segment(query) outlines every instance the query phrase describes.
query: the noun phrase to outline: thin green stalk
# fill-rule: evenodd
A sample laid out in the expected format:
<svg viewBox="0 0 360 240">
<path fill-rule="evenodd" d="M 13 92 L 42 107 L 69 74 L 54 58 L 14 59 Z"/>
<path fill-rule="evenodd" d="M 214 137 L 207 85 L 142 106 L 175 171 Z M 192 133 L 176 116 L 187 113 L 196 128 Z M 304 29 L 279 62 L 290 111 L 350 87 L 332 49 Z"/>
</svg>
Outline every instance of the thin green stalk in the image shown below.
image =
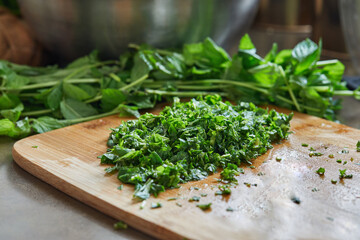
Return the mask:
<svg viewBox="0 0 360 240">
<path fill-rule="evenodd" d="M 87 121 L 93 120 L 105 117 L 119 113 L 120 113 L 120 110 L 116 109 L 115 110 L 108 112 L 100 114 L 87 117 L 80 118 L 67 120 L 60 120 L 63 122 L 69 124 L 74 124 Z"/>
<path fill-rule="evenodd" d="M 0 87 L 1 92 L 2 91 L 7 90 L 17 90 L 15 91 L 23 90 L 27 90 L 43 88 L 50 87 L 54 86 L 60 82 L 62 80 L 57 80 L 59 81 L 53 81 L 49 82 L 32 84 L 19 87 L 15 89 L 3 87 Z M 79 79 L 69 79 L 65 82 L 70 83 L 76 83 L 74 84 L 83 83 L 96 83 L 100 82 L 100 79 L 90 78 L 85 78 L 81 79 L 81 78 Z"/>
<path fill-rule="evenodd" d="M 347 90 L 335 90 L 334 93 L 334 95 L 339 96 L 354 96 L 355 91 Z"/>
<path fill-rule="evenodd" d="M 72 78 L 72 77 L 81 72 L 90 68 L 97 67 L 110 64 L 115 64 L 118 62 L 114 60 L 110 60 L 108 61 L 100 62 L 95 64 L 89 65 L 84 66 L 79 68 L 79 69 L 74 71 L 66 77 L 64 78 L 64 82 L 65 81 Z"/>
<path fill-rule="evenodd" d="M 119 89 L 119 90 L 124 91 L 125 91 L 135 86 L 140 84 L 148 78 L 148 74 L 145 74 L 145 75 L 136 80 L 129 84 Z"/>
<path fill-rule="evenodd" d="M 30 116 L 34 116 L 46 114 L 50 113 L 53 111 L 50 109 L 46 109 L 42 110 L 32 111 L 26 112 L 22 112 L 21 115 L 23 117 Z"/>
<path fill-rule="evenodd" d="M 148 78 L 148 75 L 147 74 L 143 76 L 131 83 L 119 89 L 121 91 L 125 91 L 139 84 L 140 84 Z M 102 99 L 102 95 L 99 95 L 91 99 L 85 101 L 85 103 L 90 103 L 98 101 Z"/>
<path fill-rule="evenodd" d="M 292 88 L 289 85 L 288 80 L 285 73 L 282 68 L 283 67 L 278 68 L 280 69 L 281 74 L 283 77 L 288 88 L 288 91 L 293 102 L 297 110 L 297 111 L 301 112 L 301 108 L 298 102 L 297 101 L 297 100 L 294 93 L 293 92 Z"/>
<path fill-rule="evenodd" d="M 316 66 L 318 67 L 331 64 L 334 64 L 340 61 L 336 60 L 335 58 L 334 60 L 330 60 L 318 61 L 316 62 Z"/>
<path fill-rule="evenodd" d="M 212 95 L 217 94 L 223 96 L 227 96 L 227 93 L 221 92 L 213 92 L 195 91 L 186 92 L 178 91 L 165 91 L 149 89 L 145 89 L 145 92 L 153 94 L 157 94 L 165 96 L 169 96 L 188 97 L 195 97 L 201 95 Z"/>
</svg>

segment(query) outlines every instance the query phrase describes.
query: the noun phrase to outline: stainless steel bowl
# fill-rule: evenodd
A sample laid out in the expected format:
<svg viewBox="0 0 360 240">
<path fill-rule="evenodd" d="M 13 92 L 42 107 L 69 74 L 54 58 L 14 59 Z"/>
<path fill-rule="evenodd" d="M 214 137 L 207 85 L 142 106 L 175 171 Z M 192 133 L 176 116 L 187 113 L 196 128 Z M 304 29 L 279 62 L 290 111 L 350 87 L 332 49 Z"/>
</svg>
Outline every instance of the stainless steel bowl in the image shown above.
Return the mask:
<svg viewBox="0 0 360 240">
<path fill-rule="evenodd" d="M 94 49 L 98 49 L 103 57 L 114 58 L 124 51 L 129 43 L 145 43 L 160 47 L 178 47 L 185 43 L 200 41 L 209 36 L 225 48 L 229 48 L 233 46 L 251 23 L 256 12 L 259 0 L 100 0 L 19 0 L 22 13 L 25 19 L 35 32 L 39 40 L 49 50 L 63 60 L 69 60 L 88 53 Z"/>
</svg>

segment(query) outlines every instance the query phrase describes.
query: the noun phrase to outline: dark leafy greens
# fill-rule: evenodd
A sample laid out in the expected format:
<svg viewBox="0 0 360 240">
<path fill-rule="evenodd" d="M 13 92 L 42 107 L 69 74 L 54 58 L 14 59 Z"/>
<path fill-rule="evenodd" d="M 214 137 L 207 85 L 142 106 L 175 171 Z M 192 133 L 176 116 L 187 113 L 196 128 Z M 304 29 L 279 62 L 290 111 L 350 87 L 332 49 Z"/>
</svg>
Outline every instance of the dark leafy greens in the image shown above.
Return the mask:
<svg viewBox="0 0 360 240">
<path fill-rule="evenodd" d="M 341 81 L 345 66 L 337 60 L 319 61 L 321 50 L 321 43 L 317 44 L 308 39 L 301 42 L 292 50 L 287 49 L 278 51 L 276 43 L 264 58 L 256 54 L 256 49 L 249 36 L 245 35 L 240 42 L 238 51 L 232 58 L 209 38 L 199 43 L 185 44 L 181 51 L 172 51 L 153 48 L 145 45 L 141 46 L 130 44 L 130 51 L 120 56 L 119 60 L 99 61 L 96 52 L 76 60 L 64 68 L 50 67 L 31 67 L 0 61 L 0 134 L 18 138 L 34 133 L 41 133 L 72 124 L 102 117 L 113 114 L 128 114 L 139 116 L 138 109 L 153 108 L 155 103 L 164 100 L 169 100 L 173 97 L 193 97 L 214 94 L 224 96 L 234 101 L 244 101 L 259 104 L 272 104 L 336 121 L 335 112 L 341 108 L 340 101 L 333 98 L 335 96 L 352 96 L 360 100 L 360 88 L 350 92 Z"/>
<path fill-rule="evenodd" d="M 178 188 L 180 183 L 203 179 L 210 174 L 217 172 L 218 168 L 223 168 L 221 175 L 225 179 L 235 181 L 235 176 L 244 170 L 236 167 L 243 163 L 251 164 L 251 160 L 263 154 L 272 147 L 271 143 L 287 138 L 289 131 L 289 124 L 292 114 L 288 116 L 272 110 L 268 111 L 257 107 L 251 103 L 244 103 L 234 106 L 227 102 L 222 102 L 221 96 L 214 95 L 196 100 L 192 98 L 191 102 L 181 103 L 177 97 L 172 107 L 166 107 L 158 116 L 148 113 L 143 115 L 138 119 L 124 122 L 118 127 L 112 130 L 108 142 L 109 150 L 101 156 L 101 163 L 114 165 L 106 169 L 107 172 L 118 172 L 118 178 L 121 182 L 135 185 L 134 198 L 141 200 L 147 199 L 152 194 L 156 195 L 168 188 Z M 229 194 L 230 189 L 220 189 Z"/>
</svg>

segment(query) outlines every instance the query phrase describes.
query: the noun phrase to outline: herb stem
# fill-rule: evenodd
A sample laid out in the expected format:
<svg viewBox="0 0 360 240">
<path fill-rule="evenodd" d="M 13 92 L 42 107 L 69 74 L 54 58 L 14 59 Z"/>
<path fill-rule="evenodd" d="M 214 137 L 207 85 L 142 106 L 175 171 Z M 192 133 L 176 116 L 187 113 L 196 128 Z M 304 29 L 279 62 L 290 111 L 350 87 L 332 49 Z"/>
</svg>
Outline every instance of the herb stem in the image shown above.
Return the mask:
<svg viewBox="0 0 360 240">
<path fill-rule="evenodd" d="M 87 121 L 98 119 L 104 117 L 105 117 L 119 113 L 120 113 L 120 110 L 116 109 L 115 110 L 108 112 L 100 114 L 87 117 L 73 119 L 67 120 L 60 120 L 63 122 L 69 124 L 74 124 Z"/>
<path fill-rule="evenodd" d="M 227 94 L 223 92 L 212 92 L 194 91 L 187 91 L 189 92 L 181 91 L 165 91 L 149 89 L 145 89 L 145 92 L 152 93 L 150 94 L 155 94 L 167 96 L 171 96 L 186 97 L 194 97 L 202 95 L 212 95 L 217 94 L 221 96 L 226 96 Z"/>
<path fill-rule="evenodd" d="M 15 91 L 24 90 L 28 90 L 42 88 L 50 87 L 54 86 L 60 82 L 62 80 L 56 80 L 58 81 L 53 81 L 41 83 L 32 84 L 19 87 L 15 89 L 4 87 L 0 87 L 1 92 L 2 91 L 9 90 L 17 90 Z M 65 82 L 70 83 L 76 83 L 74 84 L 81 83 L 97 83 L 101 81 L 100 79 L 92 78 L 81 78 L 79 79 L 69 79 Z"/>
<path fill-rule="evenodd" d="M 97 67 L 110 64 L 115 64 L 118 62 L 114 60 L 108 60 L 110 61 L 105 61 L 90 65 L 87 65 L 79 68 L 78 70 L 74 71 L 66 77 L 64 78 L 64 82 L 65 81 L 72 78 L 72 77 L 77 75 L 79 73 L 90 68 Z"/>
<path fill-rule="evenodd" d="M 136 80 L 129 84 L 119 89 L 119 90 L 124 91 L 125 91 L 135 86 L 140 84 L 148 78 L 148 74 L 145 74 L 145 75 Z"/>
<path fill-rule="evenodd" d="M 50 109 L 45 109 L 41 110 L 33 111 L 25 112 L 21 113 L 21 116 L 25 117 L 28 116 L 34 116 L 46 114 L 50 113 L 53 111 Z"/>
<path fill-rule="evenodd" d="M 348 90 L 335 90 L 334 93 L 334 95 L 341 96 L 352 96 L 354 95 L 354 91 Z"/>
</svg>

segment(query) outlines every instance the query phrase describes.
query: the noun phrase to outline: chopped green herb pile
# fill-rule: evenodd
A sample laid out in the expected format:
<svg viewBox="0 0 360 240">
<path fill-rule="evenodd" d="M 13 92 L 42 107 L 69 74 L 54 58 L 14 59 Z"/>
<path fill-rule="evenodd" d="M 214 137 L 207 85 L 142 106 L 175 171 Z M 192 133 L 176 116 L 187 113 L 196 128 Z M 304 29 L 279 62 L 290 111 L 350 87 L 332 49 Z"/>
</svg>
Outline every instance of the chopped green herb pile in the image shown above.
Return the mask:
<svg viewBox="0 0 360 240">
<path fill-rule="evenodd" d="M 257 107 L 251 103 L 244 103 L 234 106 L 227 102 L 222 102 L 221 96 L 213 95 L 183 103 L 176 98 L 172 107 L 166 107 L 158 116 L 148 113 L 143 115 L 138 119 L 124 122 L 118 127 L 112 130 L 108 142 L 109 150 L 101 156 L 101 163 L 115 165 L 106 169 L 107 172 L 118 171 L 118 179 L 124 183 L 135 184 L 134 198 L 142 200 L 146 199 L 152 194 L 156 195 L 168 188 L 178 188 L 179 184 L 194 180 L 200 180 L 217 171 L 218 168 L 223 168 L 222 177 L 233 181 L 235 176 L 242 171 L 236 167 L 243 163 L 251 164 L 251 160 L 263 154 L 272 147 L 271 143 L 287 138 L 289 134 L 289 123 L 293 114 L 287 115 L 272 110 L 268 111 Z"/>
<path fill-rule="evenodd" d="M 74 61 L 64 68 L 50 67 L 33 67 L 15 64 L 5 61 L 0 61 L 0 135 L 21 138 L 33 133 L 41 133 L 72 124 L 91 120 L 114 114 L 128 114 L 139 116 L 138 109 L 152 108 L 157 101 L 168 100 L 173 97 L 195 97 L 201 95 L 217 94 L 226 97 L 230 100 L 252 102 L 256 104 L 272 104 L 325 118 L 331 120 L 335 120 L 335 111 L 341 108 L 340 100 L 335 100 L 333 96 L 351 96 L 360 100 L 360 88 L 353 91 L 347 89 L 341 81 L 345 66 L 338 60 L 319 61 L 322 46 L 307 39 L 299 43 L 292 49 L 278 51 L 276 43 L 265 57 L 259 56 L 249 36 L 245 35 L 240 42 L 238 51 L 232 58 L 209 38 L 199 43 L 185 44 L 182 49 L 175 51 L 154 48 L 150 46 L 129 44 L 129 51 L 120 56 L 118 60 L 100 61 L 95 52 Z"/>
</svg>

